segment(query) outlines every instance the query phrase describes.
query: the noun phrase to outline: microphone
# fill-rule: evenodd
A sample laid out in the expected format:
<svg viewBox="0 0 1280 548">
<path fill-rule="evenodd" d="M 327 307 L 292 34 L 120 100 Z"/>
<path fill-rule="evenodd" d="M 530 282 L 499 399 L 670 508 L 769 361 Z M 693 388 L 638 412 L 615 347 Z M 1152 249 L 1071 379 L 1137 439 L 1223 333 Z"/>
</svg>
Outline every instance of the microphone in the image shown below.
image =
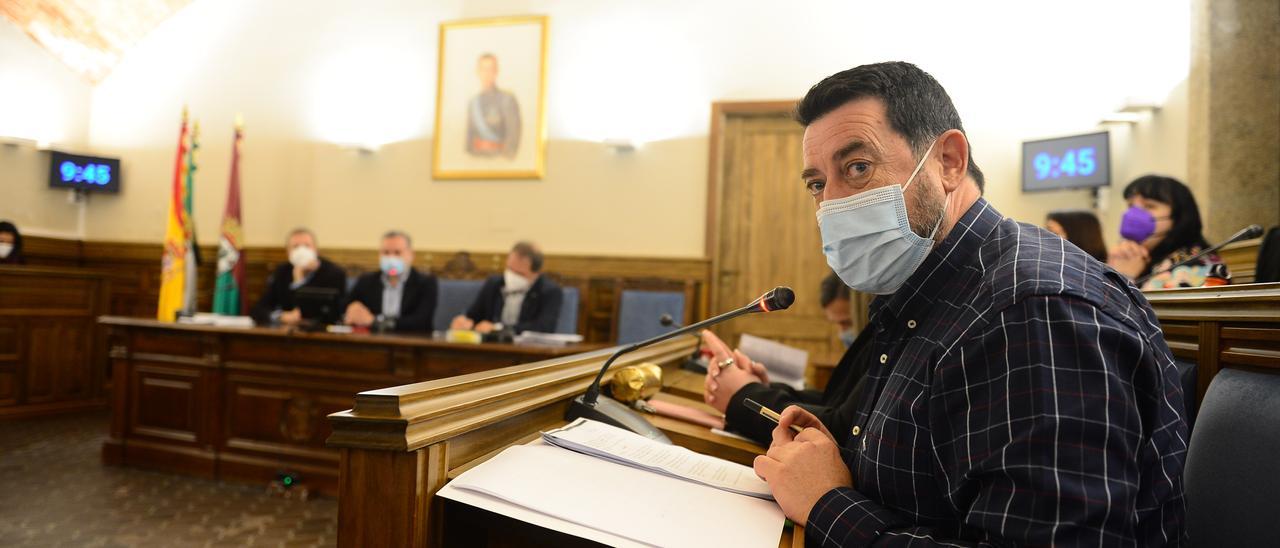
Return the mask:
<svg viewBox="0 0 1280 548">
<path fill-rule="evenodd" d="M 1135 285 L 1140 286 L 1152 277 L 1169 272 L 1179 267 L 1192 263 L 1209 254 L 1214 252 L 1227 245 L 1241 240 L 1257 238 L 1263 234 L 1263 229 L 1260 225 L 1252 224 L 1240 230 L 1226 240 L 1208 248 L 1190 257 L 1159 271 L 1148 274 L 1139 278 L 1135 281 Z"/>
<path fill-rule="evenodd" d="M 604 375 L 615 360 L 626 353 L 747 314 L 784 310 L 793 304 L 795 297 L 793 290 L 789 287 L 779 286 L 767 292 L 744 307 L 641 341 L 626 346 L 618 350 L 608 358 L 585 393 L 572 401 L 566 413 L 566 420 L 572 421 L 583 417 L 613 425 L 664 443 L 671 442 L 662 432 L 622 403 L 607 397 L 600 398 L 601 383 Z"/>
</svg>

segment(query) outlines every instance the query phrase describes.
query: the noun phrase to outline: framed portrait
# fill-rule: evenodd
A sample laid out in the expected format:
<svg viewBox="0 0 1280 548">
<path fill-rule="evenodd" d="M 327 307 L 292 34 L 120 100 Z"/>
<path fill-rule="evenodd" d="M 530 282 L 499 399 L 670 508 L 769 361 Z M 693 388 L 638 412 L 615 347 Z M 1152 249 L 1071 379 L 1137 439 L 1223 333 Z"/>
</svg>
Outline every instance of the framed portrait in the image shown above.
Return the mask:
<svg viewBox="0 0 1280 548">
<path fill-rule="evenodd" d="M 543 176 L 545 156 L 545 97 L 547 30 L 547 16 L 525 16 L 457 21 L 440 24 L 438 81 L 432 173 L 434 179 L 538 179 Z"/>
</svg>

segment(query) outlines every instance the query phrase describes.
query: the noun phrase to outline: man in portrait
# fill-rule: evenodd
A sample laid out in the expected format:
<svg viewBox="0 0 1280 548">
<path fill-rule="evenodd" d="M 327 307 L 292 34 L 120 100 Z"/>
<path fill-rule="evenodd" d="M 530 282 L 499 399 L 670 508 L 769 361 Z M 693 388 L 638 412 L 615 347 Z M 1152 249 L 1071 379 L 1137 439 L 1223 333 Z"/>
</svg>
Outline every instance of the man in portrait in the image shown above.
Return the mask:
<svg viewBox="0 0 1280 548">
<path fill-rule="evenodd" d="M 495 55 L 487 52 L 478 57 L 477 72 L 481 90 L 470 101 L 468 107 L 468 127 L 466 144 L 467 152 L 473 156 L 490 157 L 514 158 L 518 149 L 521 131 L 521 121 L 518 104 L 514 94 L 497 88 L 498 61 Z"/>
</svg>

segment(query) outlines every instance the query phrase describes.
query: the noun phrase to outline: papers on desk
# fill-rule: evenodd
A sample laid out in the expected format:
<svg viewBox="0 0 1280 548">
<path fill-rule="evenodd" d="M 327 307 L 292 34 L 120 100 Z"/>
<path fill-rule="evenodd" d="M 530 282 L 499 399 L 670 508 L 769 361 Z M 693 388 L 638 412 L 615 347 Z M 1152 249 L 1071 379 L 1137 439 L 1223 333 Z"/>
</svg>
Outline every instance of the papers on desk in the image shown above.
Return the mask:
<svg viewBox="0 0 1280 548">
<path fill-rule="evenodd" d="M 808 360 L 808 351 L 786 345 L 770 340 L 743 333 L 739 342 L 739 349 L 753 360 L 763 364 L 770 375 L 770 382 L 779 382 L 789 385 L 798 390 L 804 388 L 804 378 L 805 370 Z"/>
<path fill-rule="evenodd" d="M 178 323 L 201 325 L 209 325 L 221 327 L 250 328 L 254 327 L 254 322 L 252 318 L 248 316 L 231 316 L 209 313 L 197 313 L 193 315 L 180 317 L 177 319 Z"/>
<path fill-rule="evenodd" d="M 582 342 L 584 337 L 578 334 L 548 333 L 530 331 L 526 331 L 514 336 L 513 341 L 516 344 L 524 344 L 544 346 L 552 346 L 561 347 Z"/>
<path fill-rule="evenodd" d="M 544 527 L 615 546 L 720 546 L 776 548 L 786 519 L 774 501 L 740 495 L 541 443 L 513 446 L 448 483 L 437 495 Z"/>
<path fill-rule="evenodd" d="M 631 432 L 596 421 L 580 418 L 564 427 L 543 433 L 542 438 L 547 443 L 621 464 L 739 494 L 773 500 L 768 484 L 757 476 L 750 467 L 695 452 L 680 446 L 661 443 Z"/>
</svg>

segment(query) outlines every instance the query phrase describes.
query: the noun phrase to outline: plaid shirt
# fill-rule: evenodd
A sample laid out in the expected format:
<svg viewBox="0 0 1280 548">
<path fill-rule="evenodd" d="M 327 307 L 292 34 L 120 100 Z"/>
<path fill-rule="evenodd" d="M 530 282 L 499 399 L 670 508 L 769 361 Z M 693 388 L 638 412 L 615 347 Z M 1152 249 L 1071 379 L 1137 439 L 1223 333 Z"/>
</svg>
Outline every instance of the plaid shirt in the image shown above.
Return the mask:
<svg viewBox="0 0 1280 548">
<path fill-rule="evenodd" d="M 809 513 L 805 539 L 810 546 L 916 546 L 1021 545 L 1158 546 L 1184 543 L 1183 463 L 1188 442 L 1183 397 L 1175 367 L 1155 316 L 1141 293 L 1127 279 L 1047 231 L 1004 218 L 980 198 L 898 292 L 872 302 L 872 337 L 862 350 L 875 360 L 856 396 L 849 428 L 835 433 L 855 486 L 826 492 Z"/>
</svg>

